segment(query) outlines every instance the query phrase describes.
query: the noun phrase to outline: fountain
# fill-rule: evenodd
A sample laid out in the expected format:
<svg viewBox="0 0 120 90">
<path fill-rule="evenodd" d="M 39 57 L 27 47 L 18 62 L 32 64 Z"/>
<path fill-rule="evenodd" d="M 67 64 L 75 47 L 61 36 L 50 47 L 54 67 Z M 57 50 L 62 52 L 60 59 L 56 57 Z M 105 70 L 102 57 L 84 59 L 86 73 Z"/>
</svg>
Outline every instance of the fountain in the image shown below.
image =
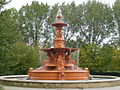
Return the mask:
<svg viewBox="0 0 120 90">
<path fill-rule="evenodd" d="M 41 88 L 41 90 L 42 90 L 45 88 L 54 88 L 52 89 L 59 88 L 66 88 L 65 90 L 69 88 L 75 88 L 73 89 L 80 88 L 88 88 L 87 90 L 89 90 L 89 88 L 98 88 L 104 87 L 119 86 L 120 84 L 120 78 L 115 76 L 105 76 L 95 75 L 90 75 L 88 68 L 83 69 L 79 68 L 75 65 L 75 60 L 74 60 L 70 58 L 70 54 L 78 50 L 78 49 L 69 48 L 65 47 L 64 42 L 65 42 L 62 37 L 62 28 L 63 26 L 67 26 L 67 24 L 63 23 L 61 20 L 62 16 L 61 11 L 59 8 L 57 15 L 57 22 L 52 24 L 53 27 L 56 27 L 56 38 L 54 41 L 54 48 L 40 49 L 41 50 L 45 52 L 46 52 L 46 57 L 47 55 L 48 59 L 43 61 L 43 64 L 40 68 L 36 69 L 30 68 L 28 72 L 28 75 L 17 75 L 1 76 L 0 79 L 0 83 L 5 89 L 6 90 L 24 90 L 28 89 L 32 90 L 36 90 L 36 88 Z M 91 76 L 92 76 L 92 80 L 91 81 Z M 109 89 L 108 87 L 107 89 Z"/>
<path fill-rule="evenodd" d="M 56 27 L 56 39 L 54 41 L 54 48 L 43 49 L 39 49 L 41 50 L 45 52 L 46 52 L 46 57 L 47 55 L 48 59 L 43 61 L 44 63 L 40 68 L 36 69 L 31 69 L 30 67 L 29 71 L 28 76 L 29 74 L 29 79 L 34 80 L 86 80 L 90 79 L 90 77 L 89 70 L 87 68 L 83 69 L 78 68 L 75 64 L 75 60 L 73 60 L 70 58 L 70 54 L 73 52 L 78 50 L 79 49 L 66 48 L 64 44 L 65 40 L 63 40 L 62 35 L 62 28 L 63 26 L 67 26 L 68 25 L 62 22 L 61 21 L 62 16 L 61 12 L 60 8 L 57 13 L 57 22 L 51 25 Z"/>
</svg>

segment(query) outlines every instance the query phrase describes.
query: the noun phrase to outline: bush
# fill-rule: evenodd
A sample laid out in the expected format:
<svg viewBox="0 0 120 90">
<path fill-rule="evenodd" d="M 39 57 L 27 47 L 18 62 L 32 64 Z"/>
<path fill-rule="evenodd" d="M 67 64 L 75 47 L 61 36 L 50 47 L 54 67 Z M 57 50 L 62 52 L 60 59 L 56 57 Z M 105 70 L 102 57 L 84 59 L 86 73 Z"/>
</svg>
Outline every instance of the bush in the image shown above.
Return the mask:
<svg viewBox="0 0 120 90">
<path fill-rule="evenodd" d="M 18 42 L 20 43 L 15 43 L 10 46 L 8 51 L 5 56 L 5 60 L 4 60 L 2 65 L 0 67 L 2 68 L 1 75 L 5 75 L 18 74 L 27 74 L 29 68 L 31 67 L 36 68 L 39 64 L 39 52 L 37 48 L 34 48 L 30 46 L 28 46 L 24 43 L 22 42 Z"/>
<path fill-rule="evenodd" d="M 94 44 L 90 44 L 85 48 L 80 48 L 80 59 L 79 66 L 84 68 L 87 67 L 90 69 L 88 70 L 95 71 L 100 71 L 98 72 L 107 71 L 113 69 L 113 66 L 112 68 L 111 64 L 113 60 L 113 48 L 111 46 L 105 45 L 102 47 L 100 47 Z M 112 65 L 115 66 L 115 65 L 116 64 Z"/>
</svg>

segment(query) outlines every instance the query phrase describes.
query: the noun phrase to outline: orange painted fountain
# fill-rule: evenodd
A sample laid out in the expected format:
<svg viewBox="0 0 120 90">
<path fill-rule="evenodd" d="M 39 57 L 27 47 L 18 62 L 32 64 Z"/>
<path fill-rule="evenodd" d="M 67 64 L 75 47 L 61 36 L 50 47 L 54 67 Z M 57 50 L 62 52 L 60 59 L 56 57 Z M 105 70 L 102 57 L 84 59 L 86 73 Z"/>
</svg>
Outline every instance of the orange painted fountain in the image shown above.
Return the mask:
<svg viewBox="0 0 120 90">
<path fill-rule="evenodd" d="M 39 49 L 45 52 L 46 52 L 47 60 L 45 60 L 43 61 L 43 65 L 37 69 L 34 69 L 30 68 L 28 72 L 28 75 L 14 75 L 0 76 L 0 90 L 1 90 L 2 87 L 5 90 L 27 90 L 25 89 L 35 90 L 39 88 L 41 90 L 42 90 L 45 88 L 56 90 L 56 88 L 59 88 L 61 90 L 72 89 L 70 90 L 77 89 L 77 90 L 79 89 L 92 90 L 92 89 L 97 90 L 95 89 L 99 90 L 103 89 L 103 86 L 105 90 L 111 89 L 111 90 L 115 89 L 119 89 L 120 87 L 120 77 L 115 76 L 103 75 L 93 75 L 90 77 L 89 71 L 87 68 L 83 69 L 79 68 L 75 65 L 75 60 L 71 59 L 70 55 L 74 52 L 78 50 L 79 49 L 74 49 L 65 47 L 64 42 L 65 42 L 62 37 L 62 28 L 63 26 L 67 26 L 67 24 L 65 24 L 61 21 L 62 15 L 61 16 L 61 12 L 59 9 L 57 16 L 57 22 L 51 25 L 56 27 L 56 38 L 54 41 L 54 48 L 43 49 Z M 113 87 L 114 85 L 114 89 Z"/>
<path fill-rule="evenodd" d="M 83 69 L 79 68 L 75 65 L 75 60 L 71 59 L 70 56 L 72 52 L 78 51 L 78 49 L 69 48 L 65 47 L 64 43 L 65 41 L 64 39 L 63 41 L 62 34 L 62 28 L 63 26 L 67 26 L 67 24 L 63 23 L 61 20 L 62 16 L 60 8 L 57 13 L 57 22 L 52 24 L 52 26 L 56 27 L 56 39 L 54 41 L 54 48 L 40 49 L 41 50 L 47 53 L 46 54 L 46 55 L 48 59 L 43 61 L 43 65 L 39 68 L 38 69 L 34 69 L 30 68 L 28 73 L 29 77 L 29 79 L 34 80 L 89 80 L 90 78 L 89 70 L 87 68 Z"/>
</svg>

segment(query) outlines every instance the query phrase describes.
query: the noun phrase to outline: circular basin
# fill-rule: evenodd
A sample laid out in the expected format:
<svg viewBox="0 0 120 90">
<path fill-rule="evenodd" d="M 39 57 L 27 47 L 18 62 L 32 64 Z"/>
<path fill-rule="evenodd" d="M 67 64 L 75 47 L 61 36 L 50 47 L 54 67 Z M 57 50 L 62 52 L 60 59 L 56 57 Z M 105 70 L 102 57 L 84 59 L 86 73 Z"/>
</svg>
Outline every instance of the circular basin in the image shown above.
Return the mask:
<svg viewBox="0 0 120 90">
<path fill-rule="evenodd" d="M 29 75 L 13 75 L 9 76 L 2 76 L 0 77 L 0 81 L 1 85 L 6 86 L 24 87 L 35 88 L 83 88 L 81 89 L 86 88 L 95 88 L 106 87 L 119 86 L 120 84 L 120 77 L 112 76 L 106 76 L 96 75 L 92 75 L 92 78 L 94 79 L 90 80 L 27 80 L 28 76 Z"/>
</svg>

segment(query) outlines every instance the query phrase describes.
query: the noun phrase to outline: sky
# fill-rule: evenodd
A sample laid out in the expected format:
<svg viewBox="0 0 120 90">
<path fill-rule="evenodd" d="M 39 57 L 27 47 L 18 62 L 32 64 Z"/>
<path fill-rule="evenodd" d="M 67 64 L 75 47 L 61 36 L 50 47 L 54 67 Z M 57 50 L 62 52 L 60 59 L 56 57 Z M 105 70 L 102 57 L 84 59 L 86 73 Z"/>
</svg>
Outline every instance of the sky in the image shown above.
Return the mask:
<svg viewBox="0 0 120 90">
<path fill-rule="evenodd" d="M 35 0 L 33 1 L 36 1 L 41 2 L 45 4 L 46 3 L 48 3 L 48 5 L 54 5 L 55 3 L 59 3 L 62 4 L 60 3 L 65 2 L 67 5 L 67 3 L 71 3 L 73 1 L 77 4 L 76 5 L 82 4 L 84 2 L 91 1 L 89 0 Z M 13 1 L 9 3 L 6 7 L 7 8 L 13 8 L 14 7 L 18 10 L 24 5 L 28 4 L 26 3 L 30 4 L 31 4 L 31 3 L 33 0 L 12 0 Z M 116 0 L 97 0 L 95 1 L 99 1 L 103 3 L 109 4 L 111 7 L 112 5 L 115 1 Z"/>
</svg>

